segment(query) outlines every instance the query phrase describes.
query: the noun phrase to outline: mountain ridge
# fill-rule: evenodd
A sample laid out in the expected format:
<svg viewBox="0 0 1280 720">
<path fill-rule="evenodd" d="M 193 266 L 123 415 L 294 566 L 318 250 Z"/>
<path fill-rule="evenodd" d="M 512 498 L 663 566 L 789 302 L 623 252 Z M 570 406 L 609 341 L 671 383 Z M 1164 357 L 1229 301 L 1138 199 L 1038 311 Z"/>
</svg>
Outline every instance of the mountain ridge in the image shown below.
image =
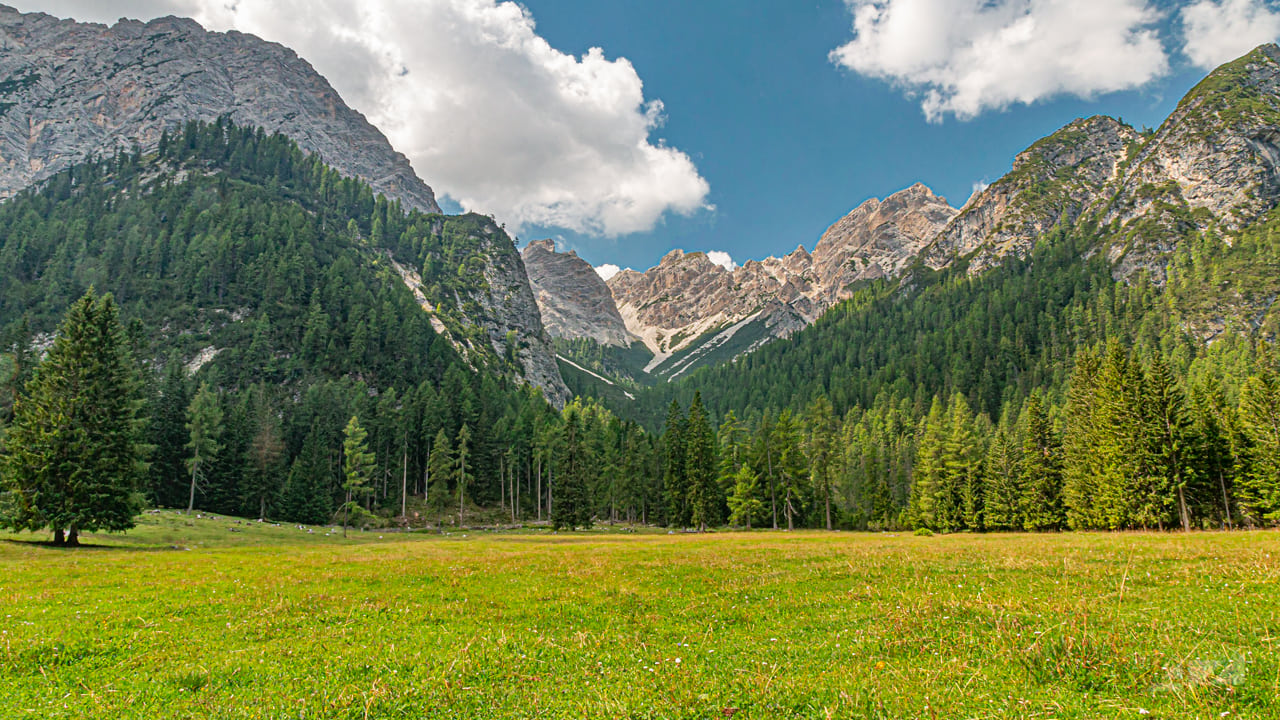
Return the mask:
<svg viewBox="0 0 1280 720">
<path fill-rule="evenodd" d="M 347 106 L 328 82 L 309 63 L 287 47 L 240 32 L 208 32 L 192 19 L 169 16 L 145 22 L 124 19 L 111 26 L 59 18 L 43 13 L 25 13 L 0 4 L 0 197 L 5 197 L 95 154 L 106 154 L 138 144 L 145 152 L 156 149 L 164 131 L 174 132 L 188 120 L 211 121 L 225 115 L 238 124 L 284 133 L 344 175 L 362 178 L 377 191 L 400 200 L 410 209 L 440 213 L 433 190 L 417 176 L 410 164 L 362 114 Z"/>
</svg>

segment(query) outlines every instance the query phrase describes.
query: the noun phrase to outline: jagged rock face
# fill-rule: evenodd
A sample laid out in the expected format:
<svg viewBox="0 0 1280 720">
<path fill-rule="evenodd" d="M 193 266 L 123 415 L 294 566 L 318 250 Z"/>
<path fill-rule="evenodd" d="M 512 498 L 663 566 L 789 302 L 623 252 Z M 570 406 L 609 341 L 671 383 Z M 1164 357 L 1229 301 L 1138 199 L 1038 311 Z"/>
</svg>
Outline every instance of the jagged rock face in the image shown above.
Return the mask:
<svg viewBox="0 0 1280 720">
<path fill-rule="evenodd" d="M 681 350 L 705 334 L 754 317 L 762 321 L 772 337 L 784 337 L 812 322 L 829 307 L 847 296 L 846 287 L 855 280 L 897 275 L 957 212 L 923 185 L 916 185 L 882 200 L 871 199 L 829 228 L 811 255 L 803 246 L 783 257 L 747 262 L 731 271 L 715 264 L 704 254 L 674 250 L 646 273 L 624 270 L 607 282 L 628 329 L 659 356 Z"/>
<path fill-rule="evenodd" d="M 1115 188 L 1113 198 L 1099 207 L 1098 220 L 1111 234 L 1110 258 L 1117 260 L 1116 275 L 1123 278 L 1145 269 L 1157 283 L 1163 280 L 1168 255 L 1185 233 L 1214 226 L 1228 234 L 1254 223 L 1280 202 L 1280 48 L 1273 44 L 1260 47 L 1240 59 L 1216 69 L 1181 100 L 1177 108 L 1135 156 Z"/>
<path fill-rule="evenodd" d="M 525 266 L 511 239 L 490 220 L 484 226 L 480 234 L 474 237 L 487 261 L 483 272 L 488 290 L 473 298 L 478 304 L 481 311 L 474 316 L 465 316 L 466 321 L 483 329 L 495 353 L 502 357 L 511 354 L 508 347 L 511 333 L 515 334 L 515 357 L 525 380 L 541 390 L 551 403 L 562 408 L 571 398 L 555 360 L 555 352 L 550 337 L 544 328 L 538 306 L 531 291 Z"/>
<path fill-rule="evenodd" d="M 211 121 L 227 114 L 236 124 L 282 132 L 344 174 L 361 178 L 377 191 L 399 199 L 408 208 L 439 213 L 433 191 L 415 175 L 407 160 L 360 114 L 347 106 L 324 78 L 291 50 L 244 33 L 208 33 L 192 20 L 169 17 L 148 22 L 122 21 L 111 27 L 59 19 L 40 13 L 25 14 L 0 5 L 0 197 L 6 197 L 92 155 L 138 146 L 154 150 L 164 130 L 175 131 L 190 119 Z"/>
<path fill-rule="evenodd" d="M 552 239 L 531 242 L 522 252 L 522 259 L 546 329 L 551 336 L 566 339 L 589 338 L 603 345 L 628 347 L 632 341 L 609 288 L 590 264 L 578 257 L 575 252 L 557 253 Z"/>
<path fill-rule="evenodd" d="M 956 257 L 975 253 L 970 266 L 972 273 L 981 272 L 1009 254 L 1025 256 L 1038 239 L 1056 226 L 1074 223 L 1102 196 L 1104 188 L 1115 179 L 1128 151 L 1141 138 L 1136 131 L 1112 118 L 1097 116 L 1075 121 L 1033 145 L 1018 155 L 1010 172 L 972 198 L 946 227 L 923 255 L 926 264 L 935 268 L 945 267 Z"/>
<path fill-rule="evenodd" d="M 922 184 L 917 184 L 882 201 L 873 198 L 865 202 L 827 230 L 813 252 L 812 259 L 816 282 L 822 288 L 815 300 L 823 308 L 848 297 L 846 287 L 854 281 L 897 276 L 938 234 L 957 214 L 957 210 Z"/>
</svg>

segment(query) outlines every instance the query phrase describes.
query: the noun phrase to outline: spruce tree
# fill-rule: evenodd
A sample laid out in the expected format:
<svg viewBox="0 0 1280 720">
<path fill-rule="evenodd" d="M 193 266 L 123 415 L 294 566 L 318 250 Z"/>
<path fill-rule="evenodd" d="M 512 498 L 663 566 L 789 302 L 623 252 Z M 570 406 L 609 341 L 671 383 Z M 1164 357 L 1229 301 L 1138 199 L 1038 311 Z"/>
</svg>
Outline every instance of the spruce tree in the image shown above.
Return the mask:
<svg viewBox="0 0 1280 720">
<path fill-rule="evenodd" d="M 92 289 L 71 306 L 44 361 L 39 365 L 16 404 L 0 468 L 9 496 L 1 523 L 16 530 L 52 529 L 55 543 L 78 544 L 79 533 L 98 530 L 121 531 L 131 528 L 140 507 L 140 484 L 146 469 L 142 432 L 146 421 L 138 416 L 142 404 L 137 372 L 126 343 L 116 304 L 109 294 L 98 298 Z"/>
<path fill-rule="evenodd" d="M 752 519 L 762 511 L 764 506 L 758 495 L 758 477 L 750 468 L 744 465 L 733 475 L 734 484 L 733 489 L 727 501 L 730 512 L 729 524 L 736 526 L 744 526 L 749 530 L 752 526 Z"/>
<path fill-rule="evenodd" d="M 1034 391 L 1028 401 L 1024 412 L 1023 429 L 1023 449 L 1021 461 L 1022 476 L 1021 484 L 1024 495 L 1022 510 L 1026 530 L 1053 530 L 1061 528 L 1065 522 L 1061 499 L 1062 490 L 1061 447 L 1046 411 L 1039 391 Z"/>
<path fill-rule="evenodd" d="M 1251 443 L 1249 471 L 1240 478 L 1239 493 L 1242 508 L 1255 523 L 1273 524 L 1280 520 L 1280 374 L 1267 364 L 1261 373 L 1250 377 L 1241 390 L 1240 411 L 1241 423 Z"/>
<path fill-rule="evenodd" d="M 368 514 L 361 501 L 372 495 L 373 489 L 370 485 L 375 469 L 375 456 L 367 448 L 367 432 L 360 424 L 357 417 L 353 415 L 348 422 L 344 430 L 343 454 L 344 452 L 343 472 L 345 499 L 343 506 L 343 533 L 346 538 L 347 528 L 353 516 L 359 518 Z"/>
<path fill-rule="evenodd" d="M 912 481 L 908 511 L 908 523 L 912 528 L 943 529 L 951 515 L 950 500 L 947 491 L 945 475 L 945 413 L 941 400 L 935 396 L 927 416 L 921 424 Z"/>
<path fill-rule="evenodd" d="M 165 507 L 182 507 L 187 501 L 186 445 L 189 439 L 186 426 L 190 397 L 185 369 L 177 356 L 172 356 L 166 365 L 164 378 L 152 405 L 153 409 L 147 433 L 148 441 L 153 447 L 148 475 L 148 490 L 154 505 Z"/>
<path fill-rule="evenodd" d="M 586 479 L 586 464 L 589 460 L 584 437 L 581 412 L 578 406 L 572 404 L 564 411 L 563 436 L 563 450 L 558 472 L 554 485 L 554 499 L 551 516 L 554 529 L 573 530 L 578 527 L 591 527 L 591 517 L 587 494 Z"/>
<path fill-rule="evenodd" d="M 807 446 L 812 486 L 822 499 L 823 506 L 825 529 L 829 531 L 833 529 L 832 510 L 832 476 L 834 469 L 835 437 L 836 427 L 831 404 L 825 395 L 820 395 L 810 403 L 805 416 L 807 431 Z"/>
<path fill-rule="evenodd" d="M 691 523 L 692 514 L 688 503 L 689 489 L 686 466 L 686 442 L 685 433 L 686 421 L 682 410 L 678 402 L 673 400 L 669 408 L 662 438 L 662 451 L 664 490 L 667 526 L 686 527 Z"/>
<path fill-rule="evenodd" d="M 194 508 L 196 494 L 205 480 L 208 468 L 215 463 L 222 447 L 220 441 L 223 429 L 223 414 L 217 396 L 207 383 L 201 385 L 188 407 L 187 416 L 188 441 L 186 447 L 189 454 L 186 462 L 189 479 L 189 487 L 187 513 L 190 514 Z"/>
<path fill-rule="evenodd" d="M 702 402 L 700 393 L 695 393 L 684 428 L 685 460 L 685 472 L 689 495 L 687 503 L 690 509 L 690 521 L 702 532 L 709 527 L 718 524 L 720 517 L 720 509 L 724 502 L 716 474 L 716 446 L 715 435 Z"/>
<path fill-rule="evenodd" d="M 451 441 L 442 427 L 437 433 L 430 449 L 427 477 L 427 504 L 430 509 L 438 513 L 443 511 L 449 503 L 450 495 L 450 488 L 454 475 L 455 461 Z"/>
</svg>

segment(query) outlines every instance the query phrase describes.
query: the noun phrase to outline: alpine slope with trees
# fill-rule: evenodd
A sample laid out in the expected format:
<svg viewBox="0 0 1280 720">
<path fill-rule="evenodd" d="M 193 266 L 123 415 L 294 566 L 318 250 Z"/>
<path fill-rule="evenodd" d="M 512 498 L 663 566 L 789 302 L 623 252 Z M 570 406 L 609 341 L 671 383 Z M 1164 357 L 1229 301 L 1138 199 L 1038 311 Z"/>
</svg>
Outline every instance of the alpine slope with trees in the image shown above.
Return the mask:
<svg viewBox="0 0 1280 720">
<path fill-rule="evenodd" d="M 573 404 L 562 414 L 524 372 L 527 346 L 516 330 L 496 341 L 479 298 L 492 294 L 489 252 L 510 239 L 487 217 L 412 213 L 304 154 L 287 138 L 221 122 L 189 124 L 147 156 L 136 150 L 76 166 L 0 205 L 0 328 L 3 332 L 1 427 L 4 433 L 4 522 L 12 527 L 49 527 L 56 533 L 125 528 L 143 503 L 297 522 L 459 523 L 557 516 L 565 526 L 585 525 L 594 517 L 647 517 L 653 443 L 642 431 L 592 404 Z M 583 486 L 559 507 L 561 477 Z M 109 498 L 103 507 L 85 511 L 83 498 Z"/>
<path fill-rule="evenodd" d="M 601 395 L 617 411 L 662 434 L 666 488 L 690 486 L 704 462 L 688 454 L 689 418 L 719 418 L 718 512 L 738 525 L 782 527 L 919 528 L 937 531 L 1176 528 L 1275 525 L 1280 478 L 1275 459 L 1277 297 L 1280 293 L 1280 185 L 1268 143 L 1280 121 L 1280 48 L 1265 46 L 1211 74 L 1186 96 L 1160 129 L 1139 132 L 1107 117 L 1075 122 L 1020 154 L 1013 171 L 975 198 L 902 275 L 851 285 L 849 298 L 798 334 L 677 382 L 642 390 L 632 399 Z"/>
</svg>

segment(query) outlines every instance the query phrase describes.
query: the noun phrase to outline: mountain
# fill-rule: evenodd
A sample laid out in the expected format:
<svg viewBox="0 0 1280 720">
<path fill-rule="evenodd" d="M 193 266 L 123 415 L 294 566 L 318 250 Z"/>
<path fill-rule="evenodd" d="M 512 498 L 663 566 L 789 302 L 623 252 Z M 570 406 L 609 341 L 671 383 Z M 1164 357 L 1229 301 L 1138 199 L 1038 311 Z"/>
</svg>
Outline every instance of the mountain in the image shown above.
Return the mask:
<svg viewBox="0 0 1280 720">
<path fill-rule="evenodd" d="M 587 338 L 605 346 L 629 347 L 632 341 L 607 285 L 590 264 L 578 257 L 575 252 L 557 253 L 552 239 L 531 242 L 521 253 L 530 284 L 536 298 L 544 326 L 552 337 L 566 339 Z"/>
<path fill-rule="evenodd" d="M 829 228 L 811 253 L 802 246 L 784 257 L 749 261 L 731 270 L 715 263 L 704 253 L 674 250 L 644 273 L 624 269 L 607 282 L 627 330 L 644 343 L 653 358 L 641 369 L 650 379 L 676 379 L 696 367 L 724 362 L 775 339 L 786 337 L 816 320 L 828 308 L 849 296 L 851 285 L 861 280 L 896 276 L 957 212 L 923 185 L 918 184 L 882 200 L 869 199 Z M 570 337 L 587 337 L 580 331 Z"/>
<path fill-rule="evenodd" d="M 190 19 L 167 17 L 144 23 L 125 19 L 112 26 L 63 20 L 41 13 L 25 13 L 0 5 L 0 197 L 7 197 L 87 158 L 138 145 L 145 151 L 156 150 L 163 132 L 179 130 L 187 120 L 211 121 L 225 115 L 238 125 L 282 132 L 344 175 L 362 178 L 377 192 L 400 200 L 409 209 L 440 212 L 431 188 L 418 178 L 405 158 L 361 114 L 348 107 L 323 77 L 290 49 L 240 32 L 210 33 Z"/>
<path fill-rule="evenodd" d="M 1073 225 L 1104 193 L 1104 188 L 1116 179 L 1127 154 L 1141 140 L 1137 132 L 1113 118 L 1099 116 L 1074 121 L 1061 130 L 1037 142 L 1017 156 L 1010 172 L 977 194 L 938 235 L 923 254 L 924 262 L 934 268 L 944 267 L 960 256 L 975 255 L 970 266 L 975 273 L 990 267 L 1007 254 L 1025 256 L 1034 242 L 1057 225 Z"/>
<path fill-rule="evenodd" d="M 1238 363 L 1231 375 L 1254 362 L 1253 341 L 1280 337 L 1280 172 L 1280 48 L 1268 44 L 1216 70 L 1189 92 L 1157 131 L 1141 133 L 1105 116 L 1077 120 L 1018 154 L 1009 173 L 975 196 L 896 271 L 847 286 L 853 297 L 828 309 L 813 325 L 731 363 L 695 370 L 677 382 L 645 390 L 616 408 L 656 428 L 673 398 L 687 405 L 697 391 L 714 412 L 758 413 L 762 408 L 802 410 L 811 398 L 827 396 L 838 412 L 882 403 L 903 403 L 919 413 L 927 409 L 930 397 L 962 394 L 973 408 L 995 419 L 1039 388 L 1061 397 L 1076 351 L 1110 341 L 1174 354 L 1172 363 Z"/>
<path fill-rule="evenodd" d="M 234 125 L 282 133 L 342 175 L 359 179 L 409 210 L 439 214 L 433 192 L 377 129 L 343 102 L 326 80 L 291 50 L 246 34 L 207 32 L 192 20 L 168 17 L 145 23 L 125 19 L 110 27 L 77 22 L 0 7 L 0 194 L 6 198 L 88 158 L 126 151 L 156 152 L 167 138 L 179 137 L 190 122 L 228 118 Z M 520 258 L 510 239 L 491 222 L 468 224 L 476 251 L 472 268 L 483 280 L 443 304 L 452 307 L 454 325 L 436 325 L 478 367 L 485 353 L 507 354 L 508 337 L 515 338 L 520 350 L 512 355 L 520 375 L 542 389 L 550 400 L 562 406 L 570 396 L 562 380 Z M 412 269 L 399 266 L 404 283 L 414 287 L 418 282 Z"/>
</svg>

